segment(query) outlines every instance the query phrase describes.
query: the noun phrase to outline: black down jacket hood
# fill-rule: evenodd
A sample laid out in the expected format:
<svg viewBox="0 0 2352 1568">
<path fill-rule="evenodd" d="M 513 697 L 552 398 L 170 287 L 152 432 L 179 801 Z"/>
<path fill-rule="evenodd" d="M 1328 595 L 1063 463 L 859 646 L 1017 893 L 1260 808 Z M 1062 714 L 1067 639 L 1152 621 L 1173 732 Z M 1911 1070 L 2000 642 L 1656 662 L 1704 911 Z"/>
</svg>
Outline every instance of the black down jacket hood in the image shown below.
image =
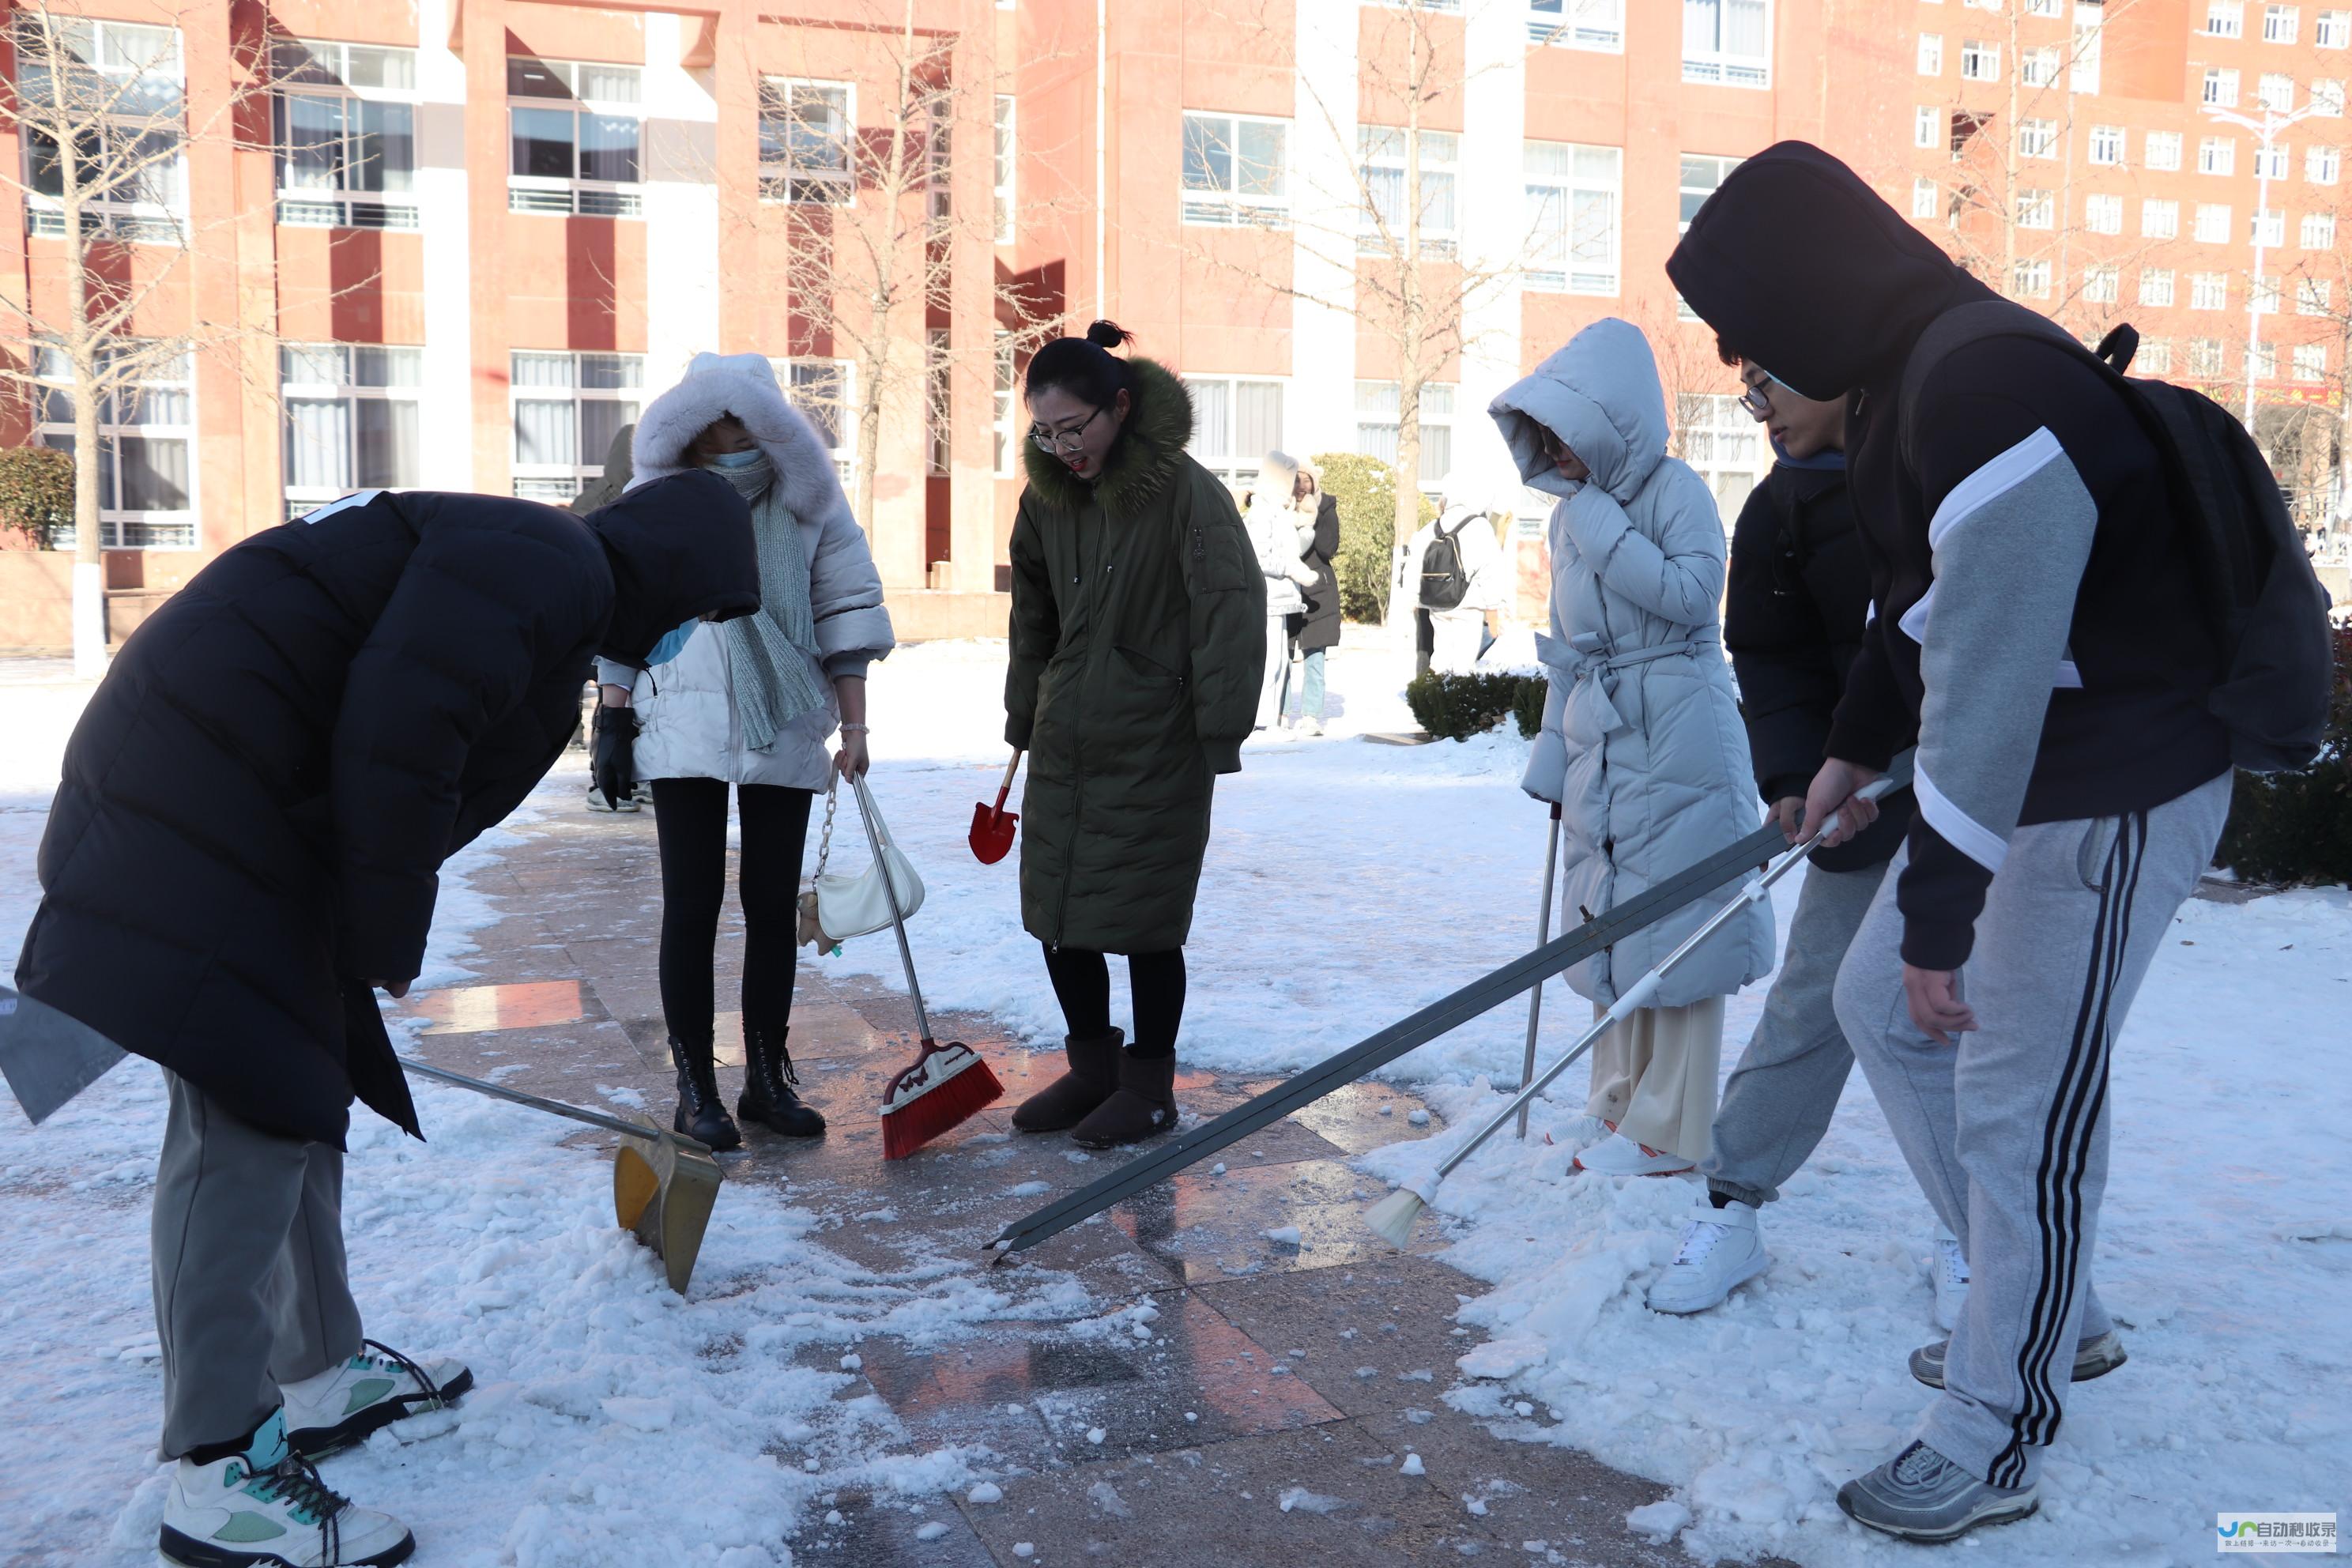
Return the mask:
<svg viewBox="0 0 2352 1568">
<path fill-rule="evenodd" d="M 704 616 L 721 621 L 753 613 L 760 607 L 756 551 L 748 507 L 732 485 L 714 473 L 697 468 L 646 482 L 626 491 L 617 500 L 587 514 L 583 521 L 604 543 L 616 593 L 612 619 L 597 651 L 603 658 L 641 668 L 659 640 L 675 627 Z"/>
<path fill-rule="evenodd" d="M 1845 163 L 1811 143 L 1790 140 L 1769 148 L 1735 169 L 1702 206 L 1665 265 L 1682 298 L 1729 346 L 1807 398 L 1827 402 L 1896 375 L 1929 321 L 1954 305 L 1995 296 L 1905 219 Z"/>
</svg>

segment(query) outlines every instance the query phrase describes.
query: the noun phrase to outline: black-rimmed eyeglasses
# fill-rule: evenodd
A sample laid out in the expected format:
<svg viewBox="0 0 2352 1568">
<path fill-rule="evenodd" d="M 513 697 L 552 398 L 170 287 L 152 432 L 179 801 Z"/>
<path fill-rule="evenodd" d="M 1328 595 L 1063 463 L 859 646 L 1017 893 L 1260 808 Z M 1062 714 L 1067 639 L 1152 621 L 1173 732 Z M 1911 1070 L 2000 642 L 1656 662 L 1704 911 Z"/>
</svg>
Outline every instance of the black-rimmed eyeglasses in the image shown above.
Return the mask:
<svg viewBox="0 0 2352 1568">
<path fill-rule="evenodd" d="M 1076 426 L 1059 431 L 1051 431 L 1034 424 L 1029 434 L 1032 441 L 1039 449 L 1054 455 L 1075 454 L 1082 450 L 1084 431 L 1104 412 L 1103 406 L 1097 406 Z"/>
</svg>

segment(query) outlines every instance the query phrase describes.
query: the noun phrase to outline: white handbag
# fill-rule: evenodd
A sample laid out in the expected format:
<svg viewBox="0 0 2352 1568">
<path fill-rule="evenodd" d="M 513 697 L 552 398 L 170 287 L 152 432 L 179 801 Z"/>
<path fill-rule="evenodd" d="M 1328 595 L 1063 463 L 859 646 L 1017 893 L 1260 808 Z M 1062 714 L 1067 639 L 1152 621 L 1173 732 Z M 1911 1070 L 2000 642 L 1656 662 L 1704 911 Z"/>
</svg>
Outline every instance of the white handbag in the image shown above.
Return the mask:
<svg viewBox="0 0 2352 1568">
<path fill-rule="evenodd" d="M 816 869 L 810 889 L 800 896 L 799 940 L 824 952 L 837 950 L 841 942 L 893 927 L 892 892 L 896 892 L 900 917 L 910 918 L 922 907 L 926 890 L 919 874 L 893 840 L 864 779 L 854 781 L 873 841 L 874 862 L 855 875 L 828 874 L 827 868 L 836 807 L 839 776 L 836 773 L 827 792 L 826 812 Z M 889 867 L 889 884 L 884 884 L 882 867 Z"/>
</svg>

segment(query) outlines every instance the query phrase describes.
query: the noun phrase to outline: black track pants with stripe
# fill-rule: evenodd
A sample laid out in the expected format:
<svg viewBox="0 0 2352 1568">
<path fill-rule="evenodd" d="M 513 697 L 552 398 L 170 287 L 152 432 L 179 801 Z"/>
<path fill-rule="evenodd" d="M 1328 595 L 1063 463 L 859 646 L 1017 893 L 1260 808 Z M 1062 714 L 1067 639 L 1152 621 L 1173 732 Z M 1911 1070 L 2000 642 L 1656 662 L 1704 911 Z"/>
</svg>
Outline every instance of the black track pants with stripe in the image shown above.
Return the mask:
<svg viewBox="0 0 2352 1568">
<path fill-rule="evenodd" d="M 1906 858 L 1898 854 L 1840 973 L 1835 999 L 1840 1020 L 1913 1173 L 1945 1224 L 1962 1240 L 1972 1277 L 1968 1304 L 1947 1356 L 1947 1390 L 1925 1414 L 1916 1435 L 1977 1477 L 2008 1488 L 2030 1483 L 2058 1429 L 2076 1343 L 2113 1327 L 2092 1286 L 2092 1260 L 2107 1166 L 2109 1052 L 2176 912 L 2209 864 L 2230 805 L 2231 778 L 2226 774 L 2160 806 L 2124 816 L 2038 824 L 2016 830 L 1992 883 L 1960 986 L 1980 1026 L 1948 1047 L 1927 1038 L 1908 1019 L 1899 951 L 1903 922 L 1894 897 Z"/>
</svg>

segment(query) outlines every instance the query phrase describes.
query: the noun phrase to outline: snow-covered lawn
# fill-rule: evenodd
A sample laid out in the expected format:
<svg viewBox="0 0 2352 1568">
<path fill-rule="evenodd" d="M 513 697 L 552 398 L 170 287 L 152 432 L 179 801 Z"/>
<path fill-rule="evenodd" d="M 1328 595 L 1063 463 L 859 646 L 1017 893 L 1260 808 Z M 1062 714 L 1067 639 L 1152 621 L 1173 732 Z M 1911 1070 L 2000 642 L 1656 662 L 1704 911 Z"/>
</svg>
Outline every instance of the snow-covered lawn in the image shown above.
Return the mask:
<svg viewBox="0 0 2352 1568">
<path fill-rule="evenodd" d="M 707 1251 L 693 1300 L 675 1301 L 604 1222 L 602 1165 L 527 1115 L 425 1088 L 430 1148 L 362 1127 L 350 1174 L 353 1258 L 379 1338 L 469 1355 L 486 1377 L 447 1438 L 344 1460 L 334 1479 L 410 1516 L 438 1562 L 618 1563 L 656 1530 L 679 1562 L 767 1563 L 767 1542 L 820 1491 L 882 1479 L 916 1493 L 961 1474 L 957 1455 L 897 1458 L 888 1412 L 835 1402 L 837 1377 L 795 1369 L 790 1352 L 890 1331 L 950 1335 L 991 1316 L 1084 1310 L 1076 1300 L 1010 1303 L 973 1278 L 856 1279 L 781 1201 Z M 2352 1516 L 2352 1233 L 2344 1050 L 2352 1041 L 2352 896 L 2340 889 L 2187 908 L 2116 1052 L 2114 1166 L 2098 1255 L 2103 1294 L 2127 1327 L 2130 1365 L 2074 1393 L 2037 1518 L 1971 1546 L 2004 1563 L 2204 1562 L 2218 1510 L 2336 1510 Z M 1934 1335 L 1923 1262 L 1932 1223 L 1858 1074 L 1826 1146 L 1764 1220 L 1775 1267 L 1717 1313 L 1679 1321 L 1649 1314 L 1641 1291 L 1671 1253 L 1693 1185 L 1567 1176 L 1569 1152 L 1591 1135 L 1574 1068 L 1528 1144 L 1491 1144 L 1443 1190 L 1460 1238 L 1448 1259 L 1496 1287 L 1464 1315 L 1489 1333 L 1454 1401 L 1529 1440 L 1568 1444 L 1675 1487 L 1675 1502 L 1640 1520 L 1706 1559 L 1774 1552 L 1812 1566 L 1909 1558 L 1838 1515 L 1835 1485 L 1892 1452 L 1928 1394 L 1907 1378 L 1904 1354 Z M 1408 725 L 1383 656 L 1350 648 L 1334 657 L 1334 739 L 1250 746 L 1242 775 L 1223 781 L 1192 941 L 1185 1057 L 1204 1066 L 1275 1074 L 1317 1060 L 1524 950 L 1532 937 L 1545 816 L 1518 792 L 1517 735 L 1402 749 L 1348 738 Z M 36 1543 L 72 1559 L 124 1508 L 142 1524 L 154 1399 L 142 1207 L 161 1101 L 151 1073 L 122 1070 L 37 1134 L 0 1108 L 0 1335 L 17 1371 L 0 1389 L 0 1420 L 65 1468 L 18 1469 L 4 1493 Z M 1052 1039 L 1060 1024 L 1034 944 L 1019 930 L 1016 859 L 982 868 L 962 845 L 974 801 L 992 797 L 1001 771 L 1001 647 L 971 643 L 903 649 L 875 671 L 876 795 L 929 888 L 913 938 L 928 999 Z M 17 742 L 0 766 L 0 957 L 12 952 L 33 900 L 31 853 L 72 693 L 0 681 L 0 722 Z M 1396 1065 L 1460 1127 L 1489 1112 L 1518 1071 L 1525 1011 L 1507 1005 Z M 1564 1047 L 1590 1013 L 1558 984 L 1547 995 L 1546 1055 Z M 898 980 L 891 946 L 866 942 L 824 963 Z M 473 902 L 446 909 L 436 952 L 457 964 Z M 1762 987 L 1732 1003 L 1727 1071 L 1755 1019 Z M 576 810 L 577 772 L 558 771 L 535 809 Z M 1429 1153 L 1417 1146 L 1370 1155 L 1369 1169 L 1393 1176 Z M 731 1333 L 743 1348 L 720 1363 L 696 1352 Z M 670 1485 L 646 1486 L 646 1454 L 660 1452 Z"/>
</svg>

